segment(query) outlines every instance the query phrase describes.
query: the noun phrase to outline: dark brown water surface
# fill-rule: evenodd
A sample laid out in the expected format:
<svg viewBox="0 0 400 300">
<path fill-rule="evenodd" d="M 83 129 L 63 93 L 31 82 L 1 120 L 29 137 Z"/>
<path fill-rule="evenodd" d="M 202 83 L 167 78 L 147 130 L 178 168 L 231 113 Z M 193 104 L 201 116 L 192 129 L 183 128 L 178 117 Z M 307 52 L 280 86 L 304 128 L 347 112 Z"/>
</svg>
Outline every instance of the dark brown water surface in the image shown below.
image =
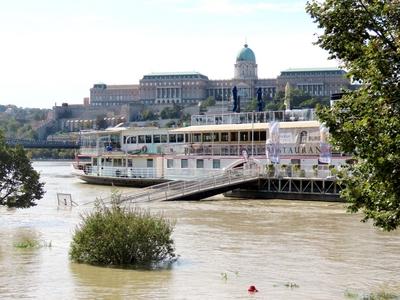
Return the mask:
<svg viewBox="0 0 400 300">
<path fill-rule="evenodd" d="M 101 196 L 109 196 L 112 188 L 85 184 L 69 175 L 70 169 L 68 162 L 38 162 L 33 164 L 41 173 L 42 179 L 46 184 L 46 195 L 34 208 L 19 210 L 0 209 L 0 298 L 5 299 L 237 299 L 360 299 L 367 294 L 383 292 L 400 295 L 400 231 L 388 233 L 373 228 L 371 224 L 360 223 L 361 216 L 347 214 L 343 204 L 315 202 L 250 200 L 227 199 L 222 196 L 198 202 L 168 202 L 140 204 L 154 212 L 162 211 L 177 222 L 173 237 L 176 244 L 176 251 L 180 258 L 171 268 L 155 271 L 139 271 L 96 267 L 72 263 L 68 257 L 69 246 L 74 228 L 80 221 L 79 214 L 90 208 L 81 206 L 70 209 L 57 207 L 56 192 L 71 193 L 74 201 L 82 204 Z M 24 249 L 14 246 L 27 238 L 36 240 L 45 247 Z M 248 294 L 247 288 L 254 284 L 260 292 L 252 295 Z"/>
</svg>

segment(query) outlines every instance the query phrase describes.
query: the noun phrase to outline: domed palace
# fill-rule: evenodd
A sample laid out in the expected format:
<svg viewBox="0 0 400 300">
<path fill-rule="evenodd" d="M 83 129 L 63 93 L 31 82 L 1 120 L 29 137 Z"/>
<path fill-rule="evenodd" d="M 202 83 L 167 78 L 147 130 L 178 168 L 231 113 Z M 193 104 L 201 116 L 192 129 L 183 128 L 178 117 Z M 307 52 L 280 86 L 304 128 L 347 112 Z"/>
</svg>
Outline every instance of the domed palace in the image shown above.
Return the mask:
<svg viewBox="0 0 400 300">
<path fill-rule="evenodd" d="M 257 67 L 255 55 L 253 51 L 249 48 L 247 44 L 244 45 L 244 46 L 238 54 L 236 59 L 236 63 L 234 67 L 234 79 L 246 80 L 247 79 L 256 80 L 257 78 Z"/>
<path fill-rule="evenodd" d="M 346 72 L 337 68 L 319 68 L 289 69 L 284 71 L 276 78 L 259 79 L 257 72 L 258 68 L 254 51 L 247 44 L 238 52 L 234 66 L 234 75 L 232 79 L 220 80 L 210 80 L 207 76 L 197 72 L 175 72 L 151 73 L 143 76 L 139 84 L 123 85 L 117 85 L 95 84 L 90 90 L 90 106 L 117 106 L 125 104 L 140 103 L 146 105 L 166 105 L 175 103 L 186 104 L 195 104 L 212 96 L 227 111 L 231 110 L 231 98 L 232 88 L 236 86 L 240 97 L 241 107 L 245 108 L 245 103 L 256 97 L 257 88 L 261 88 L 264 101 L 270 101 L 278 91 L 284 91 L 287 84 L 302 90 L 312 96 L 329 96 L 333 93 L 340 92 L 341 88 L 350 86 L 350 82 L 345 76 Z"/>
</svg>

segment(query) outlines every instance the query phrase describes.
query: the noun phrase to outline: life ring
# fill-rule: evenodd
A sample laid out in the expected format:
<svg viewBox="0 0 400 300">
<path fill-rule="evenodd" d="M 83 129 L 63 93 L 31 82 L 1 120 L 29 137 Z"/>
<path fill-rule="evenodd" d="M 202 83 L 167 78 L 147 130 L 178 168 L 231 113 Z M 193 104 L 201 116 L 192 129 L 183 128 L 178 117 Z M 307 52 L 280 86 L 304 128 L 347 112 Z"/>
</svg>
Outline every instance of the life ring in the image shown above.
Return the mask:
<svg viewBox="0 0 400 300">
<path fill-rule="evenodd" d="M 146 151 L 147 153 L 147 149 L 148 150 L 146 145 L 144 145 L 141 149 L 141 151 L 145 153 Z"/>
</svg>

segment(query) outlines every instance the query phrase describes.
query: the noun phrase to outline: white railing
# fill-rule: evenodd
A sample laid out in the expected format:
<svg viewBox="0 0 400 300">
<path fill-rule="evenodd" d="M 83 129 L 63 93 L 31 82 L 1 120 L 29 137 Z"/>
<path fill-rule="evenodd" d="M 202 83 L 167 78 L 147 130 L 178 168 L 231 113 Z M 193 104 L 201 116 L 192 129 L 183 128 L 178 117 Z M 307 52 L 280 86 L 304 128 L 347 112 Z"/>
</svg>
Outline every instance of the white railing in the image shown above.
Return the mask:
<svg viewBox="0 0 400 300">
<path fill-rule="evenodd" d="M 95 146 L 91 147 L 85 146 L 80 148 L 80 154 L 87 155 L 91 155 L 95 156 L 105 154 L 117 155 L 117 154 L 121 155 L 126 153 L 121 150 L 122 149 L 114 149 L 110 151 L 108 151 L 103 147 L 97 147 Z"/>
<path fill-rule="evenodd" d="M 130 192 L 121 194 L 121 202 L 125 202 L 129 205 L 134 203 L 154 201 L 174 200 L 197 193 L 203 193 L 210 190 L 226 187 L 260 178 L 284 178 L 315 179 L 327 179 L 335 173 L 327 166 L 318 166 L 311 169 L 303 170 L 295 165 L 272 165 L 267 165 L 263 168 L 253 164 L 244 168 L 237 169 L 223 170 L 213 175 L 202 176 L 193 178 L 190 180 L 171 181 L 144 188 L 139 192 L 132 193 Z M 106 204 L 110 203 L 110 197 L 102 200 Z M 335 179 L 334 175 L 331 179 Z"/>
<path fill-rule="evenodd" d="M 266 148 L 265 144 L 239 144 L 241 145 L 233 144 L 213 144 L 195 144 L 189 145 L 185 147 L 185 154 L 187 155 L 202 156 L 206 156 L 210 155 L 215 156 L 242 156 L 244 149 L 249 156 L 257 156 L 261 155 L 265 156 L 266 152 Z"/>
<path fill-rule="evenodd" d="M 321 165 L 303 164 L 299 165 L 291 164 L 282 164 L 267 164 L 262 172 L 266 177 L 297 178 L 320 179 L 332 179 L 336 178 L 336 174 L 340 171 L 341 166 L 325 165 Z"/>
<path fill-rule="evenodd" d="M 87 175 L 95 176 L 114 177 L 137 178 L 160 178 L 163 176 L 157 176 L 157 172 L 156 168 L 152 168 L 120 167 L 110 167 L 102 166 L 104 167 L 92 166 L 86 166 L 83 172 Z"/>
<path fill-rule="evenodd" d="M 191 120 L 191 125 L 207 125 L 230 124 L 258 123 L 266 123 L 274 121 L 286 122 L 295 121 L 308 121 L 317 120 L 315 110 L 311 109 L 297 109 L 293 110 L 275 111 L 253 112 L 235 113 L 221 114 L 199 115 L 192 115 Z"/>
<path fill-rule="evenodd" d="M 191 181 L 172 181 L 156 185 L 143 189 L 141 192 L 132 194 L 121 194 L 121 201 L 131 203 L 155 201 L 172 200 L 179 197 L 185 196 L 189 196 L 195 193 L 201 193 L 206 191 L 256 179 L 261 175 L 258 168 L 252 169 L 240 169 L 230 170 L 211 176 L 193 178 Z"/>
<path fill-rule="evenodd" d="M 204 177 L 211 176 L 219 174 L 224 171 L 220 169 L 214 168 L 168 168 L 164 170 L 165 178 L 175 180 L 190 180 L 190 178 Z"/>
</svg>

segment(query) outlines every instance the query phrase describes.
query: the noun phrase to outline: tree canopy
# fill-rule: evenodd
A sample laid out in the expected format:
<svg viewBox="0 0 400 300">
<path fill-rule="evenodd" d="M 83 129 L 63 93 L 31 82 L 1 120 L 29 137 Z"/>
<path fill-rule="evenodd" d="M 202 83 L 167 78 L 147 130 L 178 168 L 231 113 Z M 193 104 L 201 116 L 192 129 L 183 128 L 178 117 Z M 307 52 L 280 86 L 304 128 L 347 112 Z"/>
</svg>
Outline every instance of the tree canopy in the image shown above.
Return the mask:
<svg viewBox="0 0 400 300">
<path fill-rule="evenodd" d="M 6 145 L 2 134 L 0 131 L 0 205 L 4 205 L 11 207 L 27 208 L 36 205 L 35 200 L 41 199 L 44 193 L 43 187 L 43 183 L 39 182 L 39 175 L 33 168 L 30 161 L 21 145 L 20 147 L 12 148 Z"/>
<path fill-rule="evenodd" d="M 400 223 L 400 80 L 400 4 L 396 0 L 327 0 L 321 3 L 314 0 L 307 3 L 306 10 L 323 31 L 316 43 L 329 52 L 330 58 L 339 60 L 352 79 L 361 82 L 360 88 L 354 91 L 346 91 L 344 97 L 330 109 L 324 109 L 319 112 L 319 117 L 330 129 L 333 144 L 345 152 L 353 155 L 357 162 L 341 175 L 345 188 L 342 194 L 349 202 L 350 211 L 355 212 L 360 210 L 364 212 L 364 221 L 372 219 L 376 226 L 389 230 L 395 229 Z"/>
<path fill-rule="evenodd" d="M 82 222 L 73 235 L 70 251 L 70 256 L 72 260 L 80 263 L 86 263 L 95 265 L 135 267 L 156 267 L 161 263 L 171 263 L 177 259 L 175 253 L 174 242 L 171 236 L 175 225 L 175 222 L 166 218 L 161 214 L 152 214 L 148 211 L 142 210 L 138 208 L 130 208 L 122 206 L 121 201 L 121 194 L 112 193 L 112 207 L 108 207 L 101 201 L 97 199 L 94 211 L 82 216 Z"/>
</svg>

